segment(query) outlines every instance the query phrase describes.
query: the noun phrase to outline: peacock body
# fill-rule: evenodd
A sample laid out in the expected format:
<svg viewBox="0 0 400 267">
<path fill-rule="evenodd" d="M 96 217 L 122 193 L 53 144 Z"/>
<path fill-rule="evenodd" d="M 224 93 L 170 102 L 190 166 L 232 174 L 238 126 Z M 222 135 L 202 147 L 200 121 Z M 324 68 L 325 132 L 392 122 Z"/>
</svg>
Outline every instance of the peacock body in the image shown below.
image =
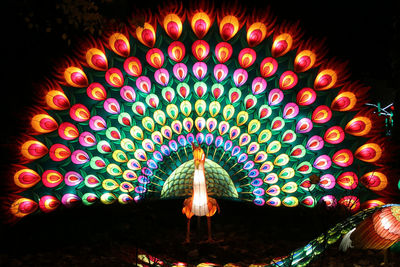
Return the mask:
<svg viewBox="0 0 400 267">
<path fill-rule="evenodd" d="M 174 5 L 160 10 L 160 15 L 147 14 L 143 25 L 133 25 L 111 30 L 101 39 L 89 38 L 76 52 L 75 58 L 68 58 L 57 70 L 55 77 L 43 84 L 44 102 L 32 112 L 31 128 L 20 146 L 21 159 L 10 182 L 18 188 L 9 209 L 15 219 L 37 212 L 50 212 L 63 206 L 91 205 L 97 202 L 126 204 L 134 201 L 165 198 L 185 197 L 191 194 L 194 168 L 191 144 L 198 143 L 206 153 L 205 172 L 209 194 L 216 198 L 226 198 L 252 202 L 257 205 L 296 207 L 300 205 L 310 207 L 322 202 L 328 207 L 343 206 L 354 212 L 362 208 L 371 208 L 391 202 L 390 198 L 398 194 L 398 178 L 392 176 L 386 161 L 391 159 L 387 142 L 380 134 L 383 129 L 382 119 L 365 106 L 367 87 L 348 80 L 344 65 L 336 60 L 323 59 L 325 52 L 321 45 L 312 40 L 301 41 L 302 34 L 296 24 L 275 25 L 275 19 L 268 13 L 255 12 L 250 16 L 243 15 L 239 9 L 229 8 L 217 11 L 203 4 L 189 10 Z"/>
</svg>

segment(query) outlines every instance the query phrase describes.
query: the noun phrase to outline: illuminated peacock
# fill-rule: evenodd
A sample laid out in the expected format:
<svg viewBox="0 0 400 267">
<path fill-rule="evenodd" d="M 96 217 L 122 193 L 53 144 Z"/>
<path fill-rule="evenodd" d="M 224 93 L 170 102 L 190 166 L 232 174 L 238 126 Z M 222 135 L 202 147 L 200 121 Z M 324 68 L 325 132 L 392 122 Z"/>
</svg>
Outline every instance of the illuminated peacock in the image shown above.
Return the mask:
<svg viewBox="0 0 400 267">
<path fill-rule="evenodd" d="M 257 10 L 248 15 L 235 5 L 218 9 L 202 2 L 188 9 L 176 4 L 160 8 L 157 15 L 142 11 L 144 22 L 111 29 L 100 39 L 88 37 L 73 56 L 58 66 L 55 76 L 42 84 L 44 98 L 31 114 L 31 125 L 20 145 L 20 164 L 15 165 L 10 183 L 16 186 L 8 210 L 16 220 L 29 214 L 96 203 L 111 204 L 117 202 L 121 204 L 150 199 L 183 198 L 191 195 L 195 169 L 192 151 L 192 144 L 200 146 L 205 153 L 204 168 L 208 194 L 212 197 L 248 201 L 260 206 L 313 207 L 320 204 L 330 208 L 342 206 L 354 213 L 362 209 L 372 208 L 353 216 L 329 233 L 337 239 L 374 211 L 389 203 L 398 195 L 398 179 L 390 168 L 391 146 L 381 133 L 384 129 L 384 120 L 366 105 L 368 87 L 348 80 L 345 65 L 335 59 L 323 59 L 327 52 L 317 40 L 303 40 L 298 24 L 285 23 L 278 25 L 268 10 Z M 316 253 L 308 252 L 321 244 L 321 238 L 302 249 L 301 262 L 307 263 Z"/>
</svg>

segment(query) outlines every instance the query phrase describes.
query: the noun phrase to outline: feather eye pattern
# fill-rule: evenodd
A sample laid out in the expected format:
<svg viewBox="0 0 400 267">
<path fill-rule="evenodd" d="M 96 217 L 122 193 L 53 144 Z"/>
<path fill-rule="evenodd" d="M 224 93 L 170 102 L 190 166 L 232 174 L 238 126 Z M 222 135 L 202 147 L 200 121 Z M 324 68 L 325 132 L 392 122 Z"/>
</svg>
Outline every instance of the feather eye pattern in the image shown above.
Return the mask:
<svg viewBox="0 0 400 267">
<path fill-rule="evenodd" d="M 392 157 L 390 142 L 381 135 L 383 120 L 365 106 L 367 87 L 349 80 L 345 65 L 335 59 L 325 59 L 326 51 L 316 40 L 302 40 L 302 32 L 297 24 L 284 23 L 279 26 L 269 11 L 263 16 L 256 12 L 248 16 L 236 5 L 221 10 L 205 5 L 186 10 L 180 4 L 174 4 L 156 14 L 144 13 L 144 25 L 129 25 L 111 30 L 98 40 L 89 37 L 74 57 L 68 58 L 59 66 L 53 79 L 44 83 L 45 97 L 31 117 L 31 127 L 19 146 L 20 160 L 8 182 L 17 188 L 10 196 L 8 210 L 15 220 L 31 214 L 99 202 L 108 205 L 117 202 L 124 204 L 142 200 L 187 196 L 191 189 L 192 161 L 191 147 L 194 142 L 203 148 L 207 160 L 205 165 L 206 179 L 210 179 L 209 194 L 215 197 L 248 201 L 260 206 L 313 207 L 322 202 L 328 207 L 343 206 L 352 212 L 392 202 L 390 198 L 399 194 L 398 180 L 388 163 Z"/>
</svg>

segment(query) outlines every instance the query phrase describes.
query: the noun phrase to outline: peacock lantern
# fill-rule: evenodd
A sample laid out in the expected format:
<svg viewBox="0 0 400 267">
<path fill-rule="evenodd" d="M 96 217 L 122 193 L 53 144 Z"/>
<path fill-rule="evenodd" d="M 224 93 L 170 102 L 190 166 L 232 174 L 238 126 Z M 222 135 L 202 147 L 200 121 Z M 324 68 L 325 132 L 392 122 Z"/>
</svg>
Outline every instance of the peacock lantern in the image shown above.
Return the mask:
<svg viewBox="0 0 400 267">
<path fill-rule="evenodd" d="M 187 231 L 186 238 L 185 242 L 190 243 L 190 222 L 191 218 L 195 215 L 200 217 L 203 216 L 207 216 L 208 232 L 208 243 L 213 241 L 211 233 L 211 216 L 213 216 L 219 208 L 219 206 L 217 202 L 214 198 L 208 197 L 205 176 L 205 154 L 202 148 L 199 146 L 192 145 L 193 149 L 193 162 L 194 166 L 193 183 L 193 187 L 192 196 L 188 198 L 184 201 L 184 205 L 182 213 L 185 214 L 188 220 L 187 223 Z"/>
<path fill-rule="evenodd" d="M 399 241 L 399 197 L 399 179 L 392 167 L 393 158 L 391 141 L 383 135 L 384 121 L 371 107 L 366 106 L 368 87 L 350 79 L 345 64 L 334 58 L 325 58 L 326 51 L 321 43 L 313 39 L 305 39 L 298 25 L 284 22 L 279 25 L 269 11 L 261 9 L 245 13 L 242 8 L 232 4 L 219 9 L 205 2 L 200 2 L 187 9 L 179 4 L 165 5 L 155 14 L 144 12 L 144 23 L 140 25 L 131 24 L 110 29 L 100 38 L 89 37 L 70 57 L 56 67 L 56 75 L 41 84 L 42 99 L 29 114 L 31 123 L 21 135 L 19 163 L 13 166 L 9 184 L 14 188 L 7 200 L 7 212 L 14 221 L 29 215 L 96 203 L 125 205 L 134 202 L 158 199 L 185 198 L 183 212 L 188 217 L 188 234 L 186 240 L 190 241 L 190 218 L 194 215 L 211 217 L 219 208 L 215 198 L 251 202 L 255 205 L 294 208 L 301 206 L 312 208 L 322 203 L 328 208 L 343 207 L 352 215 L 345 221 L 293 253 L 274 262 L 277 266 L 306 265 L 326 248 L 327 242 L 331 244 L 365 220 L 373 227 L 381 219 L 380 229 L 388 229 L 389 245 Z M 397 227 L 388 226 L 387 220 Z"/>
</svg>

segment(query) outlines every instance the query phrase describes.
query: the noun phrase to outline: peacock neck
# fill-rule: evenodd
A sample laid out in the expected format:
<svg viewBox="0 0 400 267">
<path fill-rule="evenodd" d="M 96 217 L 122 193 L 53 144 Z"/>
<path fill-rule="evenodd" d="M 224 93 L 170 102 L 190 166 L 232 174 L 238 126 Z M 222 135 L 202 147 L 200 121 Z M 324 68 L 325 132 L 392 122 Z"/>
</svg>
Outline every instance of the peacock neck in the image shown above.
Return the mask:
<svg viewBox="0 0 400 267">
<path fill-rule="evenodd" d="M 192 200 L 193 198 L 192 212 L 197 216 L 205 216 L 208 212 L 207 199 L 208 199 L 206 183 L 205 176 L 204 167 L 204 163 L 202 163 L 195 167 L 193 182 L 193 187 Z"/>
<path fill-rule="evenodd" d="M 202 162 L 196 167 L 195 165 L 195 170 L 201 171 L 204 172 L 204 170 L 205 166 L 204 168 L 205 163 L 203 162 Z"/>
<path fill-rule="evenodd" d="M 194 177 L 193 184 L 193 195 L 196 194 L 205 194 L 207 197 L 207 190 L 205 176 L 204 167 L 204 163 L 200 163 L 198 167 L 197 168 L 195 167 Z M 201 190 L 196 190 L 199 188 L 201 188 Z"/>
</svg>

